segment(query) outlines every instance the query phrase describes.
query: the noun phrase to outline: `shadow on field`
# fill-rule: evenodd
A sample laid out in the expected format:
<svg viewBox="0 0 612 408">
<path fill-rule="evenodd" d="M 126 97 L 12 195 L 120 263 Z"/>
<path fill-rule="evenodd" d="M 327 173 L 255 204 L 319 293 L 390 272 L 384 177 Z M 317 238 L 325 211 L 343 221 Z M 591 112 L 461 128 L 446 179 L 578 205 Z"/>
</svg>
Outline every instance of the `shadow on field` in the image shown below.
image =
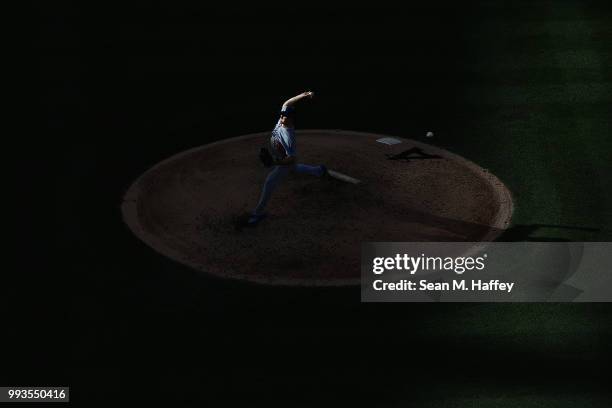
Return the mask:
<svg viewBox="0 0 612 408">
<path fill-rule="evenodd" d="M 422 148 L 414 147 L 404 151 L 398 154 L 392 155 L 387 155 L 388 160 L 403 160 L 407 162 L 411 160 L 440 159 L 442 157 L 438 155 L 434 155 L 424 152 Z"/>
</svg>

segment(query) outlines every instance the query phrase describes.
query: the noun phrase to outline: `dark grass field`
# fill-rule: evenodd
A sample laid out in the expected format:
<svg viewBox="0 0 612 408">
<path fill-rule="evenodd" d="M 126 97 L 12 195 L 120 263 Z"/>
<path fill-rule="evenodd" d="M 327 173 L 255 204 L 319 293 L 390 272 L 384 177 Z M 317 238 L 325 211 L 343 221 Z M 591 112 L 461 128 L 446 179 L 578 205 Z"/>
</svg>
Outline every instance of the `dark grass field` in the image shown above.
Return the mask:
<svg viewBox="0 0 612 408">
<path fill-rule="evenodd" d="M 53 198 L 52 210 L 41 210 L 41 199 L 27 201 L 35 207 L 23 231 L 42 231 L 37 217 L 54 225 L 42 235 L 50 240 L 46 255 L 34 258 L 49 275 L 68 276 L 63 294 L 53 299 L 69 313 L 69 335 L 50 337 L 45 351 L 62 349 L 69 361 L 59 365 L 55 352 L 29 373 L 37 384 L 70 384 L 74 406 L 131 406 L 124 401 L 171 401 L 168 406 L 306 406 L 339 405 L 451 407 L 604 407 L 611 403 L 603 381 L 609 372 L 612 310 L 607 304 L 525 304 L 467 305 L 359 304 L 359 289 L 301 290 L 263 287 L 211 279 L 159 256 L 135 238 L 122 223 L 119 208 L 122 194 L 136 177 L 158 161 L 182 150 L 220 139 L 270 129 L 281 100 L 308 88 L 318 92 L 316 101 L 300 109 L 298 126 L 305 128 L 338 128 L 422 139 L 428 129 L 437 134 L 430 142 L 460 154 L 495 173 L 514 193 L 516 212 L 507 240 L 609 241 L 612 235 L 610 107 L 612 103 L 612 14 L 606 2 L 521 2 L 483 1 L 460 6 L 416 5 L 403 9 L 380 5 L 315 7 L 304 4 L 276 7 L 161 2 L 137 4 L 62 7 L 49 4 L 43 11 L 37 48 L 43 82 L 42 101 L 47 113 L 47 133 L 27 159 L 34 170 L 24 175 L 24 193 Z M 14 383 L 33 383 L 27 375 Z"/>
</svg>

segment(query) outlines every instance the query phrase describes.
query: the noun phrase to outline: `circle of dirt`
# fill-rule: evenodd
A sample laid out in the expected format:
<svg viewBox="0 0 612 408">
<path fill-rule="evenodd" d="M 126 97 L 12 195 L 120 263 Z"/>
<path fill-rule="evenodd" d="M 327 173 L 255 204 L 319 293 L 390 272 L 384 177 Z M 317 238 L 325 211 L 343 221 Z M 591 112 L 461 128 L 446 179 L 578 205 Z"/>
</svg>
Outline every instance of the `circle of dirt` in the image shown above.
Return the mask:
<svg viewBox="0 0 612 408">
<path fill-rule="evenodd" d="M 255 228 L 239 230 L 235 228 L 236 217 L 255 207 L 268 170 L 263 168 L 256 157 L 260 146 L 268 145 L 269 131 L 224 140 L 185 151 L 160 162 L 137 179 L 126 192 L 121 208 L 124 220 L 134 234 L 159 253 L 196 269 L 219 277 L 239 279 L 260 283 L 300 286 L 327 286 L 360 284 L 360 243 L 380 241 L 422 242 L 439 241 L 489 242 L 495 239 L 509 224 L 513 209 L 511 194 L 502 182 L 485 169 L 459 156 L 436 147 L 408 139 L 396 138 L 402 143 L 389 145 L 376 142 L 382 135 L 340 130 L 304 130 L 296 132 L 300 163 L 319 164 L 362 181 L 356 184 L 304 175 L 292 174 L 275 191 L 267 209 L 268 217 Z"/>
</svg>

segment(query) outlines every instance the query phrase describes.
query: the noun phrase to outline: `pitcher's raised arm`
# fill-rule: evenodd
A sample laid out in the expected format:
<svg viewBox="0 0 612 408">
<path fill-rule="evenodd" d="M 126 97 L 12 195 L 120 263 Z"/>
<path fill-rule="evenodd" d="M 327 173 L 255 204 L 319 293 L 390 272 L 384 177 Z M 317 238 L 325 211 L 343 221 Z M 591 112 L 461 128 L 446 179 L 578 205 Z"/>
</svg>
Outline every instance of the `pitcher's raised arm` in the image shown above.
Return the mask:
<svg viewBox="0 0 612 408">
<path fill-rule="evenodd" d="M 286 106 L 292 106 L 296 104 L 298 102 L 304 99 L 311 99 L 314 97 L 314 93 L 310 91 L 306 91 L 287 100 L 283 103 L 283 107 Z"/>
</svg>

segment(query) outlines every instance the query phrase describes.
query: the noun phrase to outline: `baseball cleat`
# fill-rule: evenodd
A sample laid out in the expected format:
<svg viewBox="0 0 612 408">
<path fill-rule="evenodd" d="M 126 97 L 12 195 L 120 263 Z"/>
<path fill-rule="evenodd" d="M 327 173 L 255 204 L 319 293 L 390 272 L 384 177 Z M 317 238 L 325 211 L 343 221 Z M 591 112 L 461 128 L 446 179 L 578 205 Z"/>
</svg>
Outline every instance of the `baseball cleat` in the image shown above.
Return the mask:
<svg viewBox="0 0 612 408">
<path fill-rule="evenodd" d="M 329 177 L 329 172 L 326 166 L 325 165 L 321 165 L 322 171 L 322 173 L 320 177 L 325 178 Z"/>
<path fill-rule="evenodd" d="M 249 218 L 247 222 L 247 226 L 254 226 L 256 225 L 266 217 L 266 214 L 262 214 L 256 215 L 257 214 L 252 214 Z"/>
<path fill-rule="evenodd" d="M 235 227 L 236 231 L 241 231 L 245 228 L 253 227 L 257 225 L 264 217 L 265 219 L 265 215 L 254 215 L 251 213 L 245 213 L 235 218 Z"/>
</svg>

